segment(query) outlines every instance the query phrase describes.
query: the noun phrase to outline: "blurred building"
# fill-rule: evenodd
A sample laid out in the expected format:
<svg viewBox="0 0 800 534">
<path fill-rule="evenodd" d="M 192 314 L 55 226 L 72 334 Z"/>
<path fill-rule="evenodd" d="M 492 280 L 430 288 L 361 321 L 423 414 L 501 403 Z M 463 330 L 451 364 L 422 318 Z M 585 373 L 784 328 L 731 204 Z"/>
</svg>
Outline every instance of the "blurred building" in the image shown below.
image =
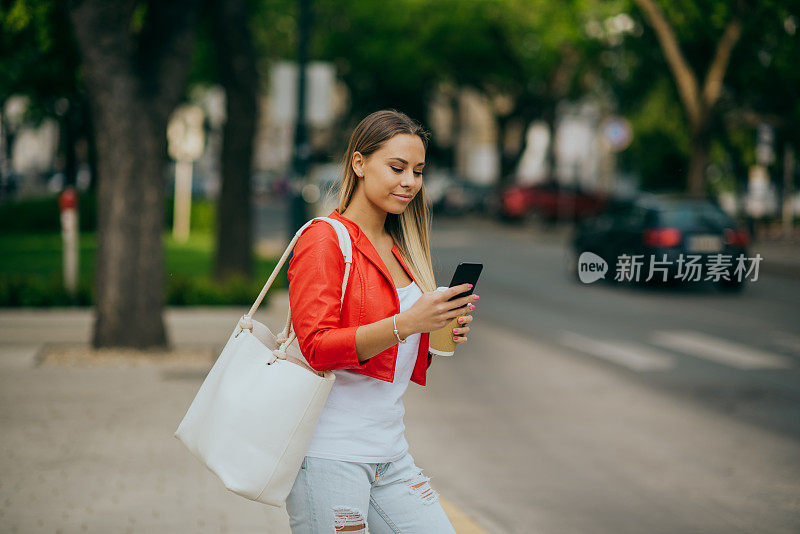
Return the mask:
<svg viewBox="0 0 800 534">
<path fill-rule="evenodd" d="M 454 142 L 455 162 L 454 174 L 477 184 L 494 184 L 500 177 L 499 135 L 492 104 L 486 96 L 471 88 L 454 89 L 443 85 L 435 94 L 430 104 L 429 119 L 437 144 L 449 148 Z M 585 100 L 577 103 L 563 102 L 557 108 L 555 143 L 555 167 L 552 172 L 554 179 L 565 184 L 579 185 L 586 189 L 610 189 L 615 181 L 614 159 L 610 145 L 602 140 L 602 105 L 598 101 Z M 551 176 L 545 160 L 550 140 L 549 127 L 542 121 L 536 121 L 529 125 L 524 135 L 524 150 L 514 174 L 514 182 L 532 184 L 545 181 Z"/>
<path fill-rule="evenodd" d="M 496 124 L 489 100 L 485 96 L 471 88 L 463 88 L 458 95 L 458 127 L 455 137 L 455 152 L 456 174 L 478 184 L 487 184 L 496 182 L 499 178 L 500 166 L 497 138 L 498 134 Z"/>
</svg>

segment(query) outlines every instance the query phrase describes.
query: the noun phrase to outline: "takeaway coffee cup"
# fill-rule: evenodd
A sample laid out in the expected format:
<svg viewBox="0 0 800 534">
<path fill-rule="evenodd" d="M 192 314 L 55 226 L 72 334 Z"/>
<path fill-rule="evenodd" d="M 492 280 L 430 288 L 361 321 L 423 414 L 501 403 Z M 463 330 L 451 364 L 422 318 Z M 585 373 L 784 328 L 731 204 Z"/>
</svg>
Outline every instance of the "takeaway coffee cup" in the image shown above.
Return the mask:
<svg viewBox="0 0 800 534">
<path fill-rule="evenodd" d="M 460 326 L 457 321 L 459 317 L 467 314 L 465 313 L 458 317 L 453 318 L 446 326 L 438 330 L 431 332 L 429 336 L 429 351 L 433 354 L 441 356 L 453 356 L 457 344 L 453 339 L 454 335 L 451 330 Z M 449 289 L 448 287 L 438 287 L 436 291 L 443 291 Z"/>
</svg>

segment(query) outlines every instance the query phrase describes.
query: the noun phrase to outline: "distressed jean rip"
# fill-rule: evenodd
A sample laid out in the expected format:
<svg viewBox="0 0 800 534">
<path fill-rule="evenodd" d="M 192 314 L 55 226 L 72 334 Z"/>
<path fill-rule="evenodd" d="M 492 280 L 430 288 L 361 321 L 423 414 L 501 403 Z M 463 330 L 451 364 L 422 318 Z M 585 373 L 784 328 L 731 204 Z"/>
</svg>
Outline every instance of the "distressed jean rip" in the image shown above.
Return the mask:
<svg viewBox="0 0 800 534">
<path fill-rule="evenodd" d="M 407 481 L 409 488 L 409 492 L 414 495 L 416 495 L 426 504 L 432 504 L 438 501 L 438 493 L 429 485 L 430 478 L 422 474 L 422 470 L 412 479 Z"/>
<path fill-rule="evenodd" d="M 354 534 L 367 534 L 367 526 L 366 521 L 360 511 L 356 509 L 348 507 L 336 507 L 334 510 L 334 522 L 335 532 L 348 532 Z"/>
</svg>

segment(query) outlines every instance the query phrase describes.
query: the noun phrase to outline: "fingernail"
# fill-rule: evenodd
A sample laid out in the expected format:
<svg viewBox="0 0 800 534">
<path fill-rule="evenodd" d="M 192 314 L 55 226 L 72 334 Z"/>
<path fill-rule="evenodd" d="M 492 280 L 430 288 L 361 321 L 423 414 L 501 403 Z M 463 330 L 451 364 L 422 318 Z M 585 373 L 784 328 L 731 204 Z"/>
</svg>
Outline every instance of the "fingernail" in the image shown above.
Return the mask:
<svg viewBox="0 0 800 534">
<path fill-rule="evenodd" d="M 468 306 L 470 310 L 475 309 L 475 306 L 471 304 L 468 304 Z"/>
<path fill-rule="evenodd" d="M 478 295 L 474 295 L 474 300 L 478 300 L 480 297 Z"/>
<path fill-rule="evenodd" d="M 458 338 L 454 336 L 453 339 L 455 341 L 459 340 L 458 339 Z"/>
<path fill-rule="evenodd" d="M 458 334 L 457 329 L 453 329 L 453 333 L 456 334 L 457 332 Z"/>
<path fill-rule="evenodd" d="M 459 324 L 463 324 L 464 320 L 463 318 L 459 318 L 458 321 Z"/>
<path fill-rule="evenodd" d="M 470 289 L 474 287 L 473 284 L 468 284 L 468 288 Z"/>
</svg>

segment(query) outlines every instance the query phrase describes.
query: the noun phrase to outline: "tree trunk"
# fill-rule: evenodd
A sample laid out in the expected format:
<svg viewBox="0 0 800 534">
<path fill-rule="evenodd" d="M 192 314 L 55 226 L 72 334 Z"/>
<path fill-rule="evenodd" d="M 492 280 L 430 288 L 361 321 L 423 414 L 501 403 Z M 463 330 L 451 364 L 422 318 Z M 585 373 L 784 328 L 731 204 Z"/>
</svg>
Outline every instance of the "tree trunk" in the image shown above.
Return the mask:
<svg viewBox="0 0 800 534">
<path fill-rule="evenodd" d="M 95 314 L 93 347 L 118 346 L 143 348 L 168 345 L 162 316 L 165 293 L 165 276 L 162 234 L 164 223 L 164 171 L 166 160 L 166 124 L 170 113 L 181 97 L 187 79 L 194 38 L 194 21 L 198 6 L 195 0 L 162 3 L 154 2 L 148 5 L 144 25 L 138 35 L 131 35 L 132 10 L 130 4 L 103 0 L 71 1 L 70 16 L 81 54 L 83 79 L 88 93 L 97 147 L 98 226 L 94 284 Z"/>
<path fill-rule="evenodd" d="M 84 92 L 80 103 L 81 117 L 81 122 L 83 129 L 83 134 L 86 140 L 86 156 L 89 169 L 90 180 L 88 190 L 92 194 L 97 195 L 98 169 L 98 164 L 96 134 L 96 124 L 91 112 L 91 105 L 87 97 Z"/>
<path fill-rule="evenodd" d="M 521 116 L 517 112 L 505 117 L 498 117 L 498 149 L 500 161 L 500 181 L 503 185 L 507 185 L 516 182 L 517 178 L 515 172 L 526 147 L 526 134 L 530 124 L 530 120 Z M 521 123 L 521 138 L 515 148 L 509 152 L 506 146 L 509 134 L 509 130 L 515 127 Z M 519 121 L 516 125 L 513 121 Z"/>
<path fill-rule="evenodd" d="M 705 126 L 692 133 L 691 140 L 691 152 L 689 164 L 689 171 L 687 175 L 687 192 L 690 197 L 701 198 L 705 197 L 705 179 L 706 169 L 709 163 L 710 139 L 708 130 Z"/>
<path fill-rule="evenodd" d="M 509 164 L 509 159 L 506 152 L 506 139 L 511 116 L 496 116 L 497 126 L 497 131 L 496 148 L 500 165 L 499 176 L 499 181 L 501 188 L 513 182 L 513 178 Z"/>
<path fill-rule="evenodd" d="M 76 116 L 78 112 L 75 105 L 76 99 L 69 97 L 67 108 L 60 113 L 59 118 L 60 135 L 59 136 L 59 146 L 58 150 L 62 158 L 62 169 L 64 176 L 64 187 L 76 187 L 77 162 L 75 146 L 76 140 Z"/>
<path fill-rule="evenodd" d="M 247 3 L 243 0 L 213 0 L 211 12 L 214 18 L 216 48 L 219 71 L 226 94 L 227 121 L 224 128 L 222 152 L 222 182 L 217 212 L 216 233 L 215 277 L 220 280 L 234 273 L 249 277 L 253 276 L 253 248 L 251 180 L 254 135 L 257 122 L 258 104 L 258 81 L 255 52 L 248 27 L 248 14 Z"/>
<path fill-rule="evenodd" d="M 95 259 L 95 323 L 93 345 L 97 347 L 110 346 L 124 346 L 140 348 L 167 345 L 162 314 L 165 290 L 164 259 L 162 240 L 164 209 L 164 135 L 165 123 L 152 118 L 152 110 L 143 102 L 123 98 L 118 94 L 111 92 L 95 96 L 94 112 L 101 135 L 97 137 L 99 179 L 97 184 L 98 200 L 97 249 Z"/>
<path fill-rule="evenodd" d="M 545 181 L 557 181 L 556 172 L 557 161 L 555 147 L 557 129 L 556 124 L 556 104 L 548 103 L 545 108 L 543 115 L 544 120 L 546 124 L 548 132 L 548 142 L 545 155 Z"/>
</svg>

